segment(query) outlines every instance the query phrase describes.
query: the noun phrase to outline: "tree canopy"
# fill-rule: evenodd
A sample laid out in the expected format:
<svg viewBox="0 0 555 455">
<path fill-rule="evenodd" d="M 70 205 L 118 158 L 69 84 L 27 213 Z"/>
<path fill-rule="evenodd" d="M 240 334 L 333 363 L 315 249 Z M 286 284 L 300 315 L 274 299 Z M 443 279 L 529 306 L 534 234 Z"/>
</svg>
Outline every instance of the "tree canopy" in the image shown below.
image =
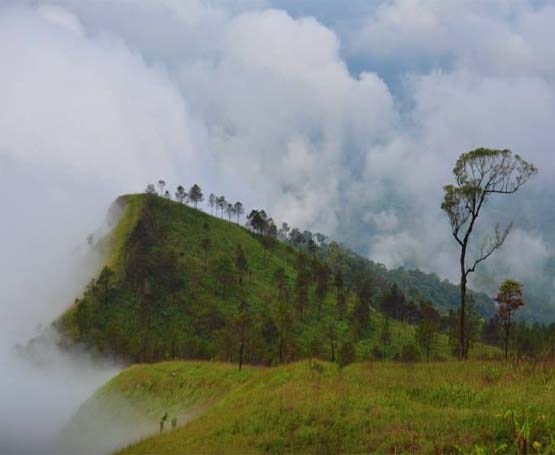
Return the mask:
<svg viewBox="0 0 555 455">
<path fill-rule="evenodd" d="M 503 228 L 497 222 L 493 234 L 484 238 L 478 252 L 468 261 L 467 254 L 469 250 L 471 235 L 474 230 L 476 222 L 484 206 L 492 194 L 511 194 L 516 192 L 538 172 L 536 167 L 508 149 L 499 150 L 493 149 L 480 148 L 462 154 L 457 161 L 453 170 L 456 183 L 444 186 L 444 198 L 441 207 L 448 217 L 450 223 L 452 235 L 460 247 L 461 300 L 460 307 L 460 355 L 462 359 L 467 357 L 466 350 L 464 320 L 466 297 L 466 288 L 468 275 L 476 270 L 478 265 L 492 255 L 494 251 L 502 246 L 512 227 L 512 221 Z"/>
</svg>

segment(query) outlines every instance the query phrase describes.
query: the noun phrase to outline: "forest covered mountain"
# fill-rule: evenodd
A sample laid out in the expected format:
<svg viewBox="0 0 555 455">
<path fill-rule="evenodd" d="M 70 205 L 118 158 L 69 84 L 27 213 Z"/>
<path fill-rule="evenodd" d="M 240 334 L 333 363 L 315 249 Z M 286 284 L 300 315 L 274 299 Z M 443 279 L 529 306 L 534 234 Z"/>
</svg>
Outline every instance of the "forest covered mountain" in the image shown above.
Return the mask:
<svg viewBox="0 0 555 455">
<path fill-rule="evenodd" d="M 258 233 L 252 211 L 249 218 L 250 230 L 230 218 L 226 220 L 208 213 L 150 193 L 122 196 L 113 205 L 111 211 L 118 221 L 112 232 L 94 245 L 107 255 L 106 263 L 97 277 L 90 282 L 83 295 L 56 323 L 68 343 L 77 343 L 132 361 L 149 362 L 172 358 L 217 359 L 262 364 L 273 364 L 316 356 L 334 361 L 340 357 L 399 356 L 414 345 L 416 325 L 425 325 L 433 342 L 428 344 L 426 356 L 449 357 L 448 335 L 454 326 L 458 287 L 418 271 L 392 270 L 361 257 L 335 242 L 296 240 L 294 232 L 284 239 L 275 229 Z M 490 315 L 492 303 L 485 295 L 472 293 L 482 316 Z M 472 342 L 479 340 L 478 331 Z M 420 324 L 429 319 L 431 324 Z"/>
</svg>

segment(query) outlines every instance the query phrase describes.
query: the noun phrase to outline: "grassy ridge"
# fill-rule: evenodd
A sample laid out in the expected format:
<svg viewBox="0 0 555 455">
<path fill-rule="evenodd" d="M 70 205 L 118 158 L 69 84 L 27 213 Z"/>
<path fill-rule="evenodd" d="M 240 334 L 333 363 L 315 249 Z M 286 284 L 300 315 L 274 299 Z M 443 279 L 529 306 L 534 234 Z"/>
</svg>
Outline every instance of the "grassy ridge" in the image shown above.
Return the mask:
<svg viewBox="0 0 555 455">
<path fill-rule="evenodd" d="M 107 453 L 131 441 L 139 440 L 158 431 L 161 417 L 167 412 L 166 428 L 170 428 L 172 419 L 176 419 L 180 425 L 194 418 L 223 397 L 233 389 L 249 378 L 252 367 L 247 367 L 240 372 L 232 365 L 214 362 L 163 362 L 155 364 L 139 364 L 131 366 L 109 381 L 81 406 L 78 411 L 58 437 L 58 447 L 65 453 Z"/>
<path fill-rule="evenodd" d="M 137 412 L 149 418 L 157 420 L 166 412 L 170 415 L 178 416 L 184 413 L 191 414 L 197 407 L 201 409 L 212 404 L 227 394 L 230 390 L 246 381 L 255 369 L 251 366 L 239 371 L 233 365 L 217 362 L 169 361 L 153 364 L 137 364 L 130 367 L 103 386 L 95 395 L 94 399 L 108 403 L 116 396 L 124 400 Z"/>
<path fill-rule="evenodd" d="M 512 432 L 508 413 L 513 413 L 516 426 L 525 429 L 530 453 L 554 453 L 555 421 L 555 372 L 552 365 L 535 367 L 528 365 L 515 366 L 493 362 L 406 364 L 382 362 L 352 364 L 341 371 L 331 363 L 303 361 L 275 368 L 252 368 L 239 372 L 228 365 L 196 362 L 170 362 L 157 365 L 139 365 L 128 369 L 106 386 L 105 390 L 124 395 L 137 406 L 159 417 L 168 409 L 175 411 L 210 402 L 197 417 L 175 430 L 146 439 L 123 450 L 120 454 L 239 453 L 292 453 L 515 453 L 515 437 Z"/>
</svg>

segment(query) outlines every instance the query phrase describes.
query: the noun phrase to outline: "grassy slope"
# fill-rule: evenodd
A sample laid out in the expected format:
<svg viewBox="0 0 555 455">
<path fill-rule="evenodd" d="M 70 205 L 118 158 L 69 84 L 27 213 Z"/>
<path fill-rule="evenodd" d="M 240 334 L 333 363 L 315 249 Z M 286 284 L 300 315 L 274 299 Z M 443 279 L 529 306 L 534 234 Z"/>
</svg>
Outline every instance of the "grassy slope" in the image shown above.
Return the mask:
<svg viewBox="0 0 555 455">
<path fill-rule="evenodd" d="M 168 362 L 156 365 L 138 365 L 125 370 L 99 392 L 104 398 L 119 395 L 150 415 L 159 417 L 165 412 L 175 413 L 210 403 L 200 415 L 175 430 L 148 438 L 121 451 L 126 454 L 290 452 L 335 453 L 494 453 L 515 453 L 506 412 L 514 411 L 519 424 L 524 411 L 530 425 L 530 442 L 539 441 L 545 451 L 555 428 L 555 375 L 552 366 L 534 369 L 529 366 L 515 367 L 494 362 L 438 363 L 407 365 L 389 362 L 351 364 L 340 373 L 335 365 L 320 362 L 311 369 L 309 360 L 275 368 L 249 368 L 241 373 L 230 365 L 193 362 Z M 479 448 L 488 448 L 487 452 L 479 452 Z"/>
<path fill-rule="evenodd" d="M 65 452 L 71 453 L 92 452 L 109 452 L 122 445 L 126 441 L 137 441 L 158 431 L 161 416 L 168 413 L 166 428 L 170 428 L 172 418 L 176 418 L 180 425 L 196 416 L 212 404 L 216 402 L 248 378 L 252 367 L 247 367 L 241 372 L 228 364 L 212 362 L 179 362 L 175 361 L 152 364 L 137 364 L 129 367 L 104 385 L 92 397 L 82 404 L 79 410 L 58 437 L 59 447 Z"/>
</svg>

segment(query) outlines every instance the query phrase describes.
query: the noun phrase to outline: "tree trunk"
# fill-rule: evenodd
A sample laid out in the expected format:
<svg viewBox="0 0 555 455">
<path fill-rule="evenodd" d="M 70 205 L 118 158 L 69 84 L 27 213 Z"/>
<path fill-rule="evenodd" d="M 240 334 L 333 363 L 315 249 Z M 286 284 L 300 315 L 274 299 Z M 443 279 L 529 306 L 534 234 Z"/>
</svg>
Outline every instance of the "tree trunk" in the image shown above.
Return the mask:
<svg viewBox="0 0 555 455">
<path fill-rule="evenodd" d="M 281 364 L 282 363 L 283 351 L 283 329 L 284 328 L 280 327 L 279 341 L 278 354 L 279 363 Z"/>
<path fill-rule="evenodd" d="M 239 371 L 241 371 L 243 362 L 244 346 L 244 330 L 242 327 L 241 334 L 241 338 L 239 354 Z"/>
<path fill-rule="evenodd" d="M 461 297 L 460 308 L 459 335 L 460 349 L 459 356 L 459 360 L 465 360 L 467 355 L 466 350 L 465 336 L 466 302 L 466 292 L 467 278 L 466 273 L 464 267 L 464 251 L 461 255 L 461 278 L 460 289 Z"/>
<path fill-rule="evenodd" d="M 504 352 L 504 356 L 506 362 L 508 359 L 508 345 L 510 326 L 510 313 L 509 313 L 505 327 L 505 335 Z"/>
<path fill-rule="evenodd" d="M 464 360 L 466 357 L 465 329 L 466 307 L 465 309 L 466 291 L 466 276 L 461 281 L 461 296 L 460 311 L 459 332 L 460 351 L 459 356 L 459 360 Z"/>
</svg>

